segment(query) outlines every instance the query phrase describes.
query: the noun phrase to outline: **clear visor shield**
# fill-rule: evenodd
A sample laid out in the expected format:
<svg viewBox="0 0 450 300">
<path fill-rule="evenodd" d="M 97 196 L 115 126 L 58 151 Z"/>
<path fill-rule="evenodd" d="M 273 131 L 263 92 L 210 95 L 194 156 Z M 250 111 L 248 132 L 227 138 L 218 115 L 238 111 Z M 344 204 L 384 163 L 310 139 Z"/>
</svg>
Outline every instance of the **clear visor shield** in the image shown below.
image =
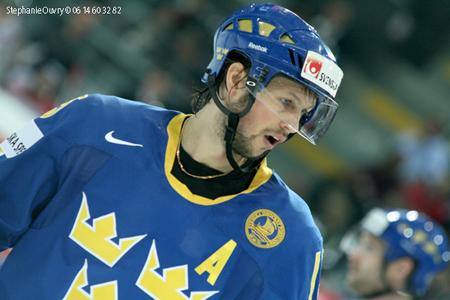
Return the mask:
<svg viewBox="0 0 450 300">
<path fill-rule="evenodd" d="M 361 220 L 360 224 L 358 224 L 349 230 L 344 236 L 341 241 L 340 246 L 341 251 L 348 255 L 352 250 L 361 245 L 365 245 L 365 240 L 362 240 L 363 232 L 366 236 L 369 235 L 375 237 L 381 238 L 383 234 L 389 226 L 389 218 L 395 218 L 394 214 L 390 216 L 386 214 L 384 210 L 378 208 L 374 208 Z"/>
<path fill-rule="evenodd" d="M 339 246 L 339 250 L 340 248 L 341 252 L 347 254 L 345 255 L 350 255 L 352 251 L 358 247 L 360 243 L 361 234 L 361 230 L 360 226 L 356 226 L 358 227 L 354 227 L 345 234 L 341 240 Z"/>
<path fill-rule="evenodd" d="M 254 96 L 255 100 L 261 104 L 288 127 L 291 133 L 295 132 L 310 142 L 315 145 L 318 139 L 326 132 L 333 120 L 337 111 L 338 105 L 333 99 L 319 95 L 311 90 L 298 83 L 283 77 L 275 77 L 269 84 L 267 88 L 261 84 L 252 80 L 248 80 L 246 84 L 248 91 Z"/>
</svg>

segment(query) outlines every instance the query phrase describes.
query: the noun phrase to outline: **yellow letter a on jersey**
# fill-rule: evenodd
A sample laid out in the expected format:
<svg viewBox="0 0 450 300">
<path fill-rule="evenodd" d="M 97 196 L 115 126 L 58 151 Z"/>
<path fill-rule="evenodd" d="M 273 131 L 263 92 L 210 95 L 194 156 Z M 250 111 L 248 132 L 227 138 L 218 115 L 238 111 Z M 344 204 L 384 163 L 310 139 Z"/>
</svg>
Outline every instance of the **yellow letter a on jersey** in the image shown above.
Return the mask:
<svg viewBox="0 0 450 300">
<path fill-rule="evenodd" d="M 214 285 L 218 277 L 222 271 L 227 262 L 231 256 L 237 244 L 234 240 L 230 240 L 215 252 L 198 266 L 195 270 L 199 275 L 203 274 L 206 270 L 209 274 L 207 281 L 212 285 Z"/>
</svg>

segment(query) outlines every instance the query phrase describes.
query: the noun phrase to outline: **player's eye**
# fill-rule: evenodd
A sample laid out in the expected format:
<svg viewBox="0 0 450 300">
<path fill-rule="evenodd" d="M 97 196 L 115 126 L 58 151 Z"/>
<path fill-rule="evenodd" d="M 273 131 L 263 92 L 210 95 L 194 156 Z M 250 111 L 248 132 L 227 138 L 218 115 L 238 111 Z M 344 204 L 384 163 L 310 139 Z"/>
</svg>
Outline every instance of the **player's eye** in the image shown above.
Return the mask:
<svg viewBox="0 0 450 300">
<path fill-rule="evenodd" d="M 293 107 L 294 103 L 291 99 L 281 98 L 279 100 L 282 105 L 287 108 L 289 108 Z"/>
</svg>

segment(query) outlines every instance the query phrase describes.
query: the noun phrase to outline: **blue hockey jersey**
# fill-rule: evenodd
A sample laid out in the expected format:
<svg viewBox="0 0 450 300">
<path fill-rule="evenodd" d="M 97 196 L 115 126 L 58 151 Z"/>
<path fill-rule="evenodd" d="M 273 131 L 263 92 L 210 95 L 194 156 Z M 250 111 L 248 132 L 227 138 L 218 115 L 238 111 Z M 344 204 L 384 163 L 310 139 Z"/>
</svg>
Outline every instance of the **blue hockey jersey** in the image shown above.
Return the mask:
<svg viewBox="0 0 450 300">
<path fill-rule="evenodd" d="M 307 300 L 316 299 L 321 268 L 322 238 L 304 201 L 286 186 L 280 178 L 263 161 L 248 189 L 238 194 L 210 199 L 194 194 L 171 173 L 183 121 L 187 116 L 181 113 L 109 96 L 91 95 L 74 99 L 32 121 L 26 126 L 9 137 L 0 145 L 0 249 L 14 248 L 0 271 L 0 299 L 46 300 L 57 299 L 161 299 L 166 300 L 189 299 L 269 299 L 296 299 Z"/>
</svg>

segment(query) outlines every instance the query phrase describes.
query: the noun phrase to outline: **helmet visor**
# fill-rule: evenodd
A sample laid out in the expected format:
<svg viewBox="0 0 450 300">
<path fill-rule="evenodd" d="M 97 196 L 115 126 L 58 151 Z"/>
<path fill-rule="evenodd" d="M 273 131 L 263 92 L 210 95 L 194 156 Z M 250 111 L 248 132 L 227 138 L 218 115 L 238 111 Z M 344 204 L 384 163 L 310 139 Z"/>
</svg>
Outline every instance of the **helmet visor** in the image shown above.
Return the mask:
<svg viewBox="0 0 450 300">
<path fill-rule="evenodd" d="M 362 231 L 360 225 L 358 225 L 351 228 L 351 229 L 347 231 L 341 240 L 339 246 L 340 251 L 345 254 L 348 255 L 357 247 L 359 246 Z"/>
<path fill-rule="evenodd" d="M 283 122 L 289 127 L 291 132 L 295 132 L 310 142 L 315 145 L 318 139 L 325 134 L 333 120 L 337 111 L 338 105 L 334 100 L 328 97 L 320 95 L 303 85 L 284 76 L 276 76 L 270 82 L 267 87 L 256 81 L 249 79 L 246 84 L 248 91 L 252 94 L 255 99 L 275 115 L 279 120 Z"/>
</svg>

